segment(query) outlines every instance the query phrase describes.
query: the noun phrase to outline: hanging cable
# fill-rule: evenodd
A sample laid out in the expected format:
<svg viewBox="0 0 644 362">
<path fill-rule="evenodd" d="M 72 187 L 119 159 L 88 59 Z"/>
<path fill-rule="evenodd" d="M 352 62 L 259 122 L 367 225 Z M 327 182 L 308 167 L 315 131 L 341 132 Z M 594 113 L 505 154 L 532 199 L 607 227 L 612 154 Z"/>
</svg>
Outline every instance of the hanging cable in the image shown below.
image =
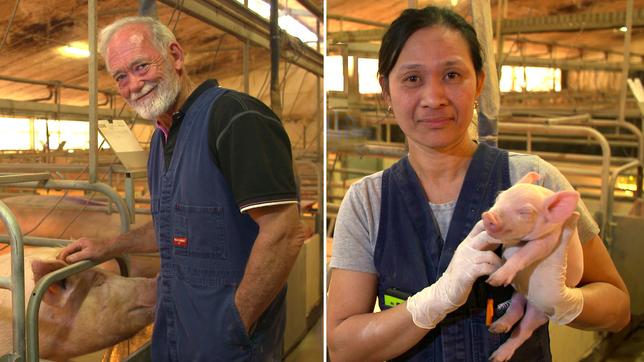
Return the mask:
<svg viewBox="0 0 644 362">
<path fill-rule="evenodd" d="M 0 50 L 2 49 L 7 39 L 10 32 L 11 27 L 17 11 L 18 5 L 19 7 L 20 0 L 16 0 L 13 10 L 3 37 L 2 42 L 0 42 Z"/>
</svg>

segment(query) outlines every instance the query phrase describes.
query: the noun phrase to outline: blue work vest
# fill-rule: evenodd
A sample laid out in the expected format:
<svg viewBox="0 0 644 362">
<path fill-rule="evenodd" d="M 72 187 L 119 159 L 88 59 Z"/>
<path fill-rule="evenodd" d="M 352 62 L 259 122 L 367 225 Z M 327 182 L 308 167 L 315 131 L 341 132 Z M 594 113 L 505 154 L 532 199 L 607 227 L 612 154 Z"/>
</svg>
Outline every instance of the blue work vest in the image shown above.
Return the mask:
<svg viewBox="0 0 644 362">
<path fill-rule="evenodd" d="M 153 219 L 161 260 L 161 270 L 158 279 L 157 305 L 152 344 L 152 361 L 281 361 L 285 313 L 285 288 L 276 298 L 255 325 L 251 336 L 246 332 L 234 303 L 234 294 L 242 278 L 251 249 L 258 233 L 258 227 L 251 217 L 240 212 L 229 185 L 214 162 L 208 144 L 208 130 L 210 109 L 218 97 L 228 91 L 216 86 L 203 92 L 186 111 L 178 135 L 171 162 L 166 171 L 164 164 L 164 135 L 158 128 L 152 137 L 148 167 L 148 178 Z"/>
<path fill-rule="evenodd" d="M 482 213 L 492 206 L 498 193 L 510 187 L 508 152 L 479 143 L 464 180 L 446 238 L 443 240 L 420 182 L 407 157 L 403 158 L 382 174 L 382 199 L 379 228 L 374 257 L 375 264 L 378 274 L 378 293 L 380 308 L 384 310 L 391 307 L 384 304 L 384 295 L 388 290 L 395 289 L 403 294 L 412 295 L 433 284 L 447 268 L 455 250 L 480 218 Z M 459 361 L 488 361 L 489 356 L 508 338 L 509 334 L 499 335 L 490 333 L 485 324 L 486 303 L 488 298 L 493 298 L 495 306 L 511 298 L 512 287 L 492 287 L 485 283 L 486 276 L 476 281 L 466 303 L 461 307 L 448 315 L 416 345 L 394 360 L 450 362 Z M 514 354 L 512 361 L 537 361 L 542 362 L 551 360 L 547 323 L 538 329 Z"/>
</svg>

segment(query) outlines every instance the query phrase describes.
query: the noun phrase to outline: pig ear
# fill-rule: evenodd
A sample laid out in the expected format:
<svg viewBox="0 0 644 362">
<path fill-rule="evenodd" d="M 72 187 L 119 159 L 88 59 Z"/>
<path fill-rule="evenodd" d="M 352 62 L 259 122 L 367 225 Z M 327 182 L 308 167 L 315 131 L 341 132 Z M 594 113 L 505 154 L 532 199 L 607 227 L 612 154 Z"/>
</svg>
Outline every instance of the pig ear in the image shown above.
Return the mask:
<svg viewBox="0 0 644 362">
<path fill-rule="evenodd" d="M 558 223 L 565 222 L 575 210 L 580 196 L 578 192 L 574 191 L 560 191 L 545 199 L 544 202 L 545 217 L 549 222 Z"/>
<path fill-rule="evenodd" d="M 525 183 L 532 184 L 534 183 L 540 179 L 540 175 L 538 173 L 534 172 L 529 172 L 521 178 L 517 183 Z"/>
<path fill-rule="evenodd" d="M 66 284 L 66 279 L 54 283 L 49 286 L 43 297 L 43 302 L 50 305 L 60 307 L 64 306 L 67 301 L 69 294 L 70 294 Z M 43 277 L 47 274 L 67 266 L 62 260 L 32 260 L 32 267 L 34 282 L 38 282 Z"/>
</svg>

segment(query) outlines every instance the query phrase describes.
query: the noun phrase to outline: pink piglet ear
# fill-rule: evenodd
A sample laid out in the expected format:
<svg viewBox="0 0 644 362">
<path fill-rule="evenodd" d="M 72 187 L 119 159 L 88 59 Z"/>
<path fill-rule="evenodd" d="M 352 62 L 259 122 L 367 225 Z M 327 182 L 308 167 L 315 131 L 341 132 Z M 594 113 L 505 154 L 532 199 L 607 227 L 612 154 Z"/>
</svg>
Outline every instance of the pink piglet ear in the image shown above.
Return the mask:
<svg viewBox="0 0 644 362">
<path fill-rule="evenodd" d="M 518 182 L 519 183 L 527 183 L 532 184 L 539 180 L 540 179 L 540 175 L 538 173 L 534 172 L 529 172 L 521 178 Z"/>
<path fill-rule="evenodd" d="M 562 223 L 566 221 L 576 209 L 577 203 L 580 197 L 579 193 L 575 191 L 560 191 L 545 199 L 544 204 L 545 216 L 548 221 L 554 223 Z"/>
</svg>

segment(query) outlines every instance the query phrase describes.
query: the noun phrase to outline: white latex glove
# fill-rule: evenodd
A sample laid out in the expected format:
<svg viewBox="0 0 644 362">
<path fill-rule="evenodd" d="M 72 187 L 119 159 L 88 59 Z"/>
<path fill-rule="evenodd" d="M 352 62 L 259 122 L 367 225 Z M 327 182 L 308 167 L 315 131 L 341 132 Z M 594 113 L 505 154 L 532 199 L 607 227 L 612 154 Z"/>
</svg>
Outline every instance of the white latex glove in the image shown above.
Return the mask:
<svg viewBox="0 0 644 362">
<path fill-rule="evenodd" d="M 433 329 L 445 316 L 465 303 L 476 279 L 484 275 L 489 275 L 501 266 L 501 260 L 492 250 L 498 246 L 485 230 L 481 221 L 475 225 L 472 231 L 459 245 L 455 251 L 452 259 L 445 272 L 435 283 L 412 296 L 408 299 L 406 304 L 414 322 L 419 328 Z"/>
<path fill-rule="evenodd" d="M 583 294 L 580 288 L 566 288 L 562 290 L 558 300 L 554 307 L 554 314 L 548 316 L 551 321 L 558 324 L 563 325 L 569 324 L 571 322 L 579 316 L 583 309 Z"/>
<path fill-rule="evenodd" d="M 560 243 L 552 253 L 535 266 L 532 273 L 517 279 L 515 287 L 528 291 L 527 298 L 530 303 L 538 309 L 546 313 L 550 320 L 555 323 L 565 325 L 574 320 L 582 311 L 584 302 L 582 290 L 574 287 L 580 281 L 583 270 L 583 253 L 576 228 L 578 215 L 576 214 L 569 218 L 563 226 Z"/>
</svg>

